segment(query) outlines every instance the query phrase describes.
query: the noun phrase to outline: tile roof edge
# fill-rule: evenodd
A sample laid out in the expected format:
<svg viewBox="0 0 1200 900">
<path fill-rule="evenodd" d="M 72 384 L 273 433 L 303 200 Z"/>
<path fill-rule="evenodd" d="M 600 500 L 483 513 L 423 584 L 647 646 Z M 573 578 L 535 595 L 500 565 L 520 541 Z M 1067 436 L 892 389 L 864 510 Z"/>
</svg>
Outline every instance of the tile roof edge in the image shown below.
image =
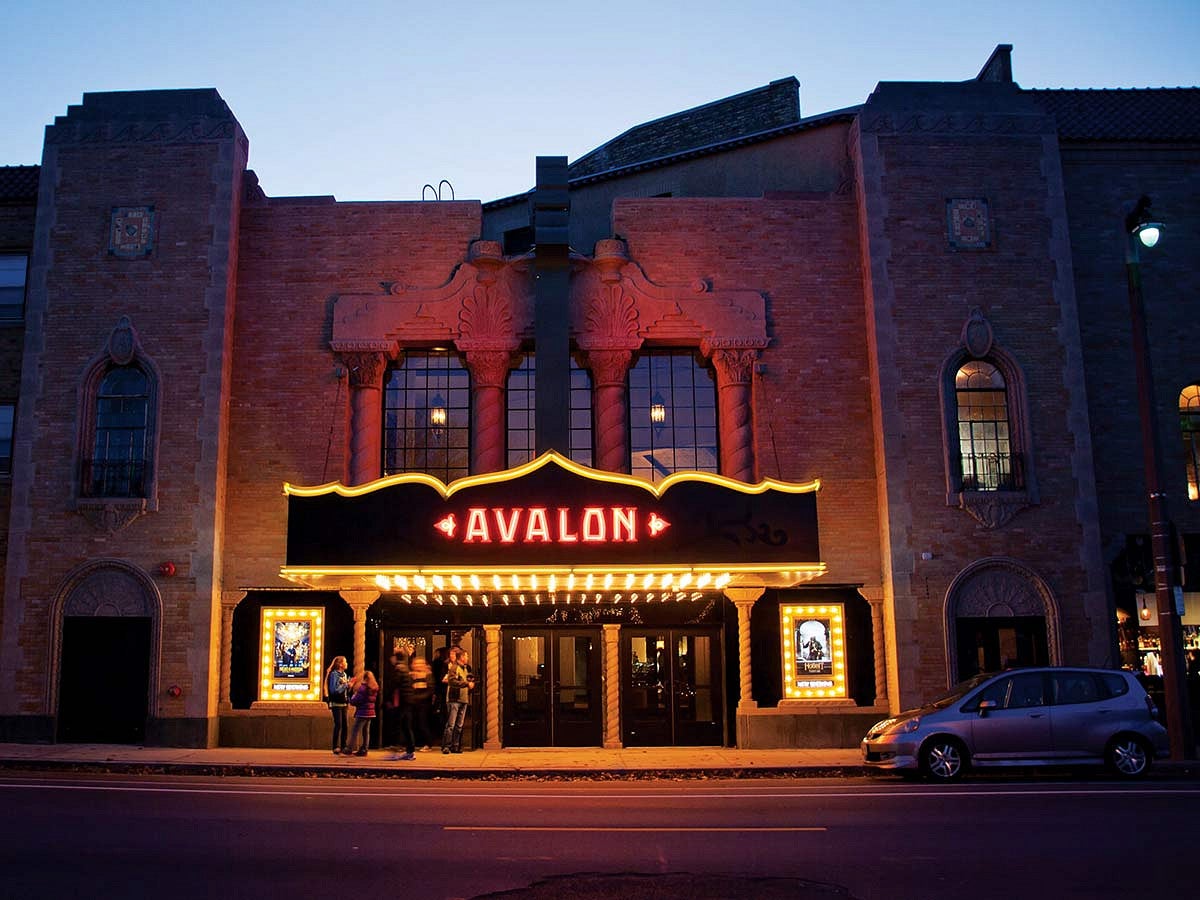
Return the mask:
<svg viewBox="0 0 1200 900">
<path fill-rule="evenodd" d="M 735 138 L 621 166 L 568 180 L 570 188 L 593 183 L 699 156 L 709 155 L 739 146 L 764 141 L 828 124 L 852 121 L 861 108 L 860 104 L 801 119 L 795 122 L 758 132 L 741 135 Z M 532 196 L 532 190 L 486 202 L 482 205 L 485 210 L 502 208 L 513 205 Z"/>
</svg>

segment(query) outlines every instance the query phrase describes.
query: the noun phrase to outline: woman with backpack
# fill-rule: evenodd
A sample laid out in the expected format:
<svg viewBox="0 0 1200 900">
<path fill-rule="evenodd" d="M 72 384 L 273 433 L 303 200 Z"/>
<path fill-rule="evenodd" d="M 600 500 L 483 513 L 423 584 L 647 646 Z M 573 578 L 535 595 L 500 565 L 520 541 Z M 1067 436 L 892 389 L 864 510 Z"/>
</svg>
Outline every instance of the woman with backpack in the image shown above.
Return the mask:
<svg viewBox="0 0 1200 900">
<path fill-rule="evenodd" d="M 347 754 L 347 734 L 348 726 L 347 717 L 350 681 L 347 671 L 347 657 L 338 655 L 334 657 L 325 674 L 325 696 L 333 717 L 332 751 L 334 755 Z"/>
</svg>

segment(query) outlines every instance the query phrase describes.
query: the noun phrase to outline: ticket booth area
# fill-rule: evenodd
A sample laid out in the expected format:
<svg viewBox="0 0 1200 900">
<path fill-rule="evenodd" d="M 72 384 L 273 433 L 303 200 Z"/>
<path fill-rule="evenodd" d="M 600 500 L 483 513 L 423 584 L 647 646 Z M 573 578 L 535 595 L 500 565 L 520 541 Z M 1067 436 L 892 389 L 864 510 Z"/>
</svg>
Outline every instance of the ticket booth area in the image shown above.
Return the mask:
<svg viewBox="0 0 1200 900">
<path fill-rule="evenodd" d="M 350 668 L 376 667 L 384 672 L 383 697 L 388 698 L 387 663 L 399 647 L 432 660 L 439 648 L 462 646 L 470 652 L 475 681 L 467 743 L 487 748 L 522 747 L 719 746 L 736 741 L 732 712 L 750 681 L 750 662 L 738 653 L 740 635 L 749 631 L 749 607 L 764 590 L 792 589 L 824 574 L 817 543 L 815 494 L 818 485 L 765 481 L 753 486 L 705 473 L 679 473 L 659 482 L 589 469 L 551 451 L 515 469 L 462 479 L 447 485 L 421 474 L 396 475 L 365 485 L 288 486 L 288 559 L 280 574 L 306 589 L 340 595 L 354 612 L 354 645 L 368 647 L 363 660 L 353 660 Z"/>
</svg>

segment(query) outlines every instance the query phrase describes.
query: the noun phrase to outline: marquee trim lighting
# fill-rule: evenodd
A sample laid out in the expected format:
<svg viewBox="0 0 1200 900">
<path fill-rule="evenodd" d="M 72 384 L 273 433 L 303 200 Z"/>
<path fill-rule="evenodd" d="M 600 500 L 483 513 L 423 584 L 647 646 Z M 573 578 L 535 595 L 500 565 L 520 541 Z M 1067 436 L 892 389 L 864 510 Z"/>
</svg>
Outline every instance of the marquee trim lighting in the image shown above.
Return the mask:
<svg viewBox="0 0 1200 900">
<path fill-rule="evenodd" d="M 359 496 L 399 484 L 422 484 L 433 488 L 445 499 L 467 488 L 516 480 L 553 463 L 581 477 L 596 481 L 641 488 L 658 499 L 675 484 L 690 482 L 708 483 L 746 494 L 760 494 L 772 490 L 795 494 L 819 491 L 821 484 L 819 479 L 803 483 L 786 482 L 768 478 L 752 485 L 714 473 L 688 471 L 675 473 L 660 481 L 653 482 L 631 475 L 588 468 L 552 450 L 517 467 L 496 472 L 469 476 L 447 483 L 427 473 L 404 473 L 388 476 L 362 485 L 348 486 L 336 481 L 313 487 L 301 487 L 285 481 L 283 488 L 286 495 L 308 497 L 334 493 L 346 497 Z"/>
</svg>

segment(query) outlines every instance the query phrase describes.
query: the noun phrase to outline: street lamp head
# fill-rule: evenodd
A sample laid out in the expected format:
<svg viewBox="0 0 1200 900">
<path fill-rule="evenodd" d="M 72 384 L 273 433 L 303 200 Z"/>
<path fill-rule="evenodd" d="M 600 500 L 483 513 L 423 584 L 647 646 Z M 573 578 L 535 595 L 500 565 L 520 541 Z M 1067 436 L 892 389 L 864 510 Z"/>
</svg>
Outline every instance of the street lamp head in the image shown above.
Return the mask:
<svg viewBox="0 0 1200 900">
<path fill-rule="evenodd" d="M 1152 248 L 1157 244 L 1165 227 L 1161 222 L 1153 221 L 1150 214 L 1151 199 L 1143 194 L 1133 210 L 1127 215 L 1125 223 L 1127 232 L 1136 237 L 1140 244 L 1147 248 Z"/>
</svg>

